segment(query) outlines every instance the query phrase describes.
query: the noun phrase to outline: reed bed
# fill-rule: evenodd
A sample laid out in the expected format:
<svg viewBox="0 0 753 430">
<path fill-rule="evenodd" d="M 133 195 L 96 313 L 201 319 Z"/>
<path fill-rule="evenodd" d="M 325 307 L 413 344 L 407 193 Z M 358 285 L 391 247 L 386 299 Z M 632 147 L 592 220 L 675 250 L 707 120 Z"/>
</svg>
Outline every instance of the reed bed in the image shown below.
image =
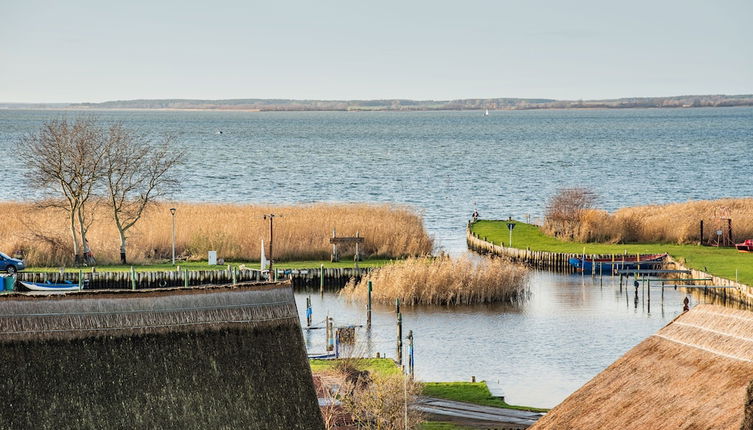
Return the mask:
<svg viewBox="0 0 753 430">
<path fill-rule="evenodd" d="M 720 221 L 720 217 L 732 217 L 733 237 L 737 242 L 753 237 L 753 198 L 709 200 L 660 205 L 652 205 L 623 208 L 612 214 L 597 210 L 587 210 L 583 212 L 573 240 L 584 242 L 610 242 L 614 243 L 649 242 L 675 243 L 680 244 L 698 243 L 700 239 L 699 221 L 704 220 L 704 240 L 708 240 L 718 228 L 726 230 L 726 221 Z"/>
<path fill-rule="evenodd" d="M 309 260 L 328 259 L 332 248 L 328 241 L 334 228 L 339 236 L 354 236 L 357 232 L 366 239 L 361 246 L 361 255 L 367 257 L 398 258 L 430 254 L 434 243 L 425 230 L 421 215 L 408 207 L 382 204 L 315 204 L 282 206 L 196 203 L 164 203 L 153 206 L 129 233 L 128 254 L 129 262 L 142 263 L 171 258 L 172 221 L 169 208 L 176 207 L 176 252 L 182 258 L 193 260 L 206 259 L 208 250 L 217 250 L 219 257 L 228 260 L 259 260 L 262 239 L 268 250 L 269 222 L 261 218 L 265 214 L 273 213 L 282 216 L 274 220 L 274 260 Z M 65 213 L 53 208 L 40 208 L 32 203 L 0 202 L 0 212 L 3 221 L 0 225 L 0 249 L 7 254 L 22 251 L 29 265 L 60 265 L 72 262 L 71 240 Z M 119 237 L 107 207 L 100 205 L 95 211 L 94 222 L 88 234 L 88 240 L 99 264 L 117 263 L 119 259 Z M 344 257 L 353 255 L 354 248 L 341 248 Z"/>
<path fill-rule="evenodd" d="M 393 303 L 399 298 L 403 304 L 412 305 L 424 304 L 435 305 L 454 305 L 477 304 L 519 300 L 524 297 L 528 284 L 528 271 L 523 267 L 501 258 L 482 258 L 477 263 L 466 257 L 455 259 L 447 257 L 433 258 L 411 258 L 385 266 L 376 270 L 359 282 L 351 281 L 340 293 L 354 300 L 367 301 L 367 281 L 373 281 L 372 301 L 386 304 Z"/>
</svg>

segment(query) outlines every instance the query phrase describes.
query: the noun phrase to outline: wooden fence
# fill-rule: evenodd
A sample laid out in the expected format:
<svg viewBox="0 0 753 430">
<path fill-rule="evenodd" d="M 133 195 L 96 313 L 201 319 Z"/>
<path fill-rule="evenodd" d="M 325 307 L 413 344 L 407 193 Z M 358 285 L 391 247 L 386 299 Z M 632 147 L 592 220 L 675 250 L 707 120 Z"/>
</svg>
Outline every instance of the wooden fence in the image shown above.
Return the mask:
<svg viewBox="0 0 753 430">
<path fill-rule="evenodd" d="M 542 251 L 534 251 L 507 247 L 502 244 L 497 245 L 473 233 L 469 226 L 466 231 L 468 248 L 482 254 L 489 254 L 507 257 L 513 261 L 535 268 L 567 273 L 575 273 L 575 268 L 568 263 L 570 258 L 581 258 L 585 256 L 586 260 L 599 259 L 614 259 L 620 261 L 621 254 L 603 254 L 561 253 Z M 734 281 L 709 274 L 699 270 L 690 268 L 668 255 L 666 262 L 674 265 L 675 269 L 682 270 L 688 270 L 692 272 L 682 277 L 693 279 L 710 278 L 710 285 L 728 287 L 726 288 L 703 288 L 701 293 L 717 296 L 725 301 L 730 300 L 749 306 L 753 306 L 753 287 Z"/>
<path fill-rule="evenodd" d="M 89 271 L 75 272 L 20 272 L 16 281 L 61 283 L 68 282 L 78 284 L 80 276 L 85 289 L 129 289 L 158 288 L 212 284 L 229 284 L 235 282 L 266 282 L 268 274 L 257 270 L 242 270 L 233 268 L 224 270 L 203 270 L 145 271 L 93 272 Z M 276 270 L 278 279 L 290 279 L 294 289 L 315 289 L 338 290 L 346 285 L 351 278 L 359 279 L 370 272 L 371 268 L 314 268 L 316 269 Z"/>
</svg>

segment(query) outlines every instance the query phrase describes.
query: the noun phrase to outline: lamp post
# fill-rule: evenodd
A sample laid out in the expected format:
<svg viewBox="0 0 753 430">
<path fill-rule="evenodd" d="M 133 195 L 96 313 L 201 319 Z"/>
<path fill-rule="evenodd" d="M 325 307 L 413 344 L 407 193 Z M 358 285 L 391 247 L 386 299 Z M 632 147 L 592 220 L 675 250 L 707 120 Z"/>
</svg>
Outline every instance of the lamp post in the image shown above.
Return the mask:
<svg viewBox="0 0 753 430">
<path fill-rule="evenodd" d="M 172 264 L 174 267 L 176 256 L 175 258 L 176 240 L 176 221 L 175 217 L 176 213 L 176 208 L 170 208 L 170 212 L 172 216 Z"/>
<path fill-rule="evenodd" d="M 266 220 L 269 220 L 270 233 L 269 244 L 269 266 L 270 280 L 274 279 L 273 264 L 273 219 L 279 215 L 273 214 L 267 214 L 262 217 Z"/>
</svg>

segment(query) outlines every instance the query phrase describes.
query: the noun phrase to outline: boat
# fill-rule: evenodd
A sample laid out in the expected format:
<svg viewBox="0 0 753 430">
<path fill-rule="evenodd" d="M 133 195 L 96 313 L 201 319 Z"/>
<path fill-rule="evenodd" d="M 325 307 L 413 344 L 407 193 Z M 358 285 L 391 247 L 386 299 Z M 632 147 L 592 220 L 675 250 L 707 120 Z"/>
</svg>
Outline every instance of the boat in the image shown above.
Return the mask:
<svg viewBox="0 0 753 430">
<path fill-rule="evenodd" d="M 82 287 L 78 283 L 74 283 L 69 281 L 65 281 L 64 283 L 52 283 L 48 281 L 43 283 L 37 282 L 20 281 L 19 283 L 27 289 L 31 291 L 73 291 L 80 290 Z"/>
<path fill-rule="evenodd" d="M 736 249 L 740 252 L 753 252 L 753 239 L 748 239 L 741 243 L 735 244 Z"/>
<path fill-rule="evenodd" d="M 649 254 L 647 255 L 641 255 L 639 259 L 636 255 L 615 256 L 614 261 L 612 257 L 591 259 L 580 257 L 576 257 L 570 258 L 568 262 L 572 266 L 579 272 L 590 274 L 595 270 L 595 273 L 603 273 L 610 274 L 617 270 L 655 269 L 662 265 L 667 254 Z"/>
<path fill-rule="evenodd" d="M 488 116 L 489 114 L 489 110 L 487 110 L 489 109 L 485 110 L 485 115 L 483 116 Z"/>
</svg>

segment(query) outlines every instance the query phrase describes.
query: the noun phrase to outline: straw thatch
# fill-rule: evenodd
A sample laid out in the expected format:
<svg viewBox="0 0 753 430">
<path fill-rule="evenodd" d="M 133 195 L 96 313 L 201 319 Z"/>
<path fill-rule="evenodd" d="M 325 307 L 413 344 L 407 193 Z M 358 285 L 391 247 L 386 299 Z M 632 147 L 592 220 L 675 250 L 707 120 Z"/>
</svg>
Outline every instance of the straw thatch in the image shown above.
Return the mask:
<svg viewBox="0 0 753 430">
<path fill-rule="evenodd" d="M 164 428 L 322 429 L 323 425 L 307 360 L 292 290 L 288 284 L 259 286 L 223 287 L 116 292 L 85 292 L 61 295 L 0 295 L 0 392 L 4 405 L 0 410 L 0 428 L 99 428 Z"/>
<path fill-rule="evenodd" d="M 748 386 L 753 377 L 753 312 L 712 305 L 700 305 L 676 319 L 657 333 L 639 344 L 552 410 L 531 428 L 537 429 L 740 429 L 744 421 Z"/>
</svg>

